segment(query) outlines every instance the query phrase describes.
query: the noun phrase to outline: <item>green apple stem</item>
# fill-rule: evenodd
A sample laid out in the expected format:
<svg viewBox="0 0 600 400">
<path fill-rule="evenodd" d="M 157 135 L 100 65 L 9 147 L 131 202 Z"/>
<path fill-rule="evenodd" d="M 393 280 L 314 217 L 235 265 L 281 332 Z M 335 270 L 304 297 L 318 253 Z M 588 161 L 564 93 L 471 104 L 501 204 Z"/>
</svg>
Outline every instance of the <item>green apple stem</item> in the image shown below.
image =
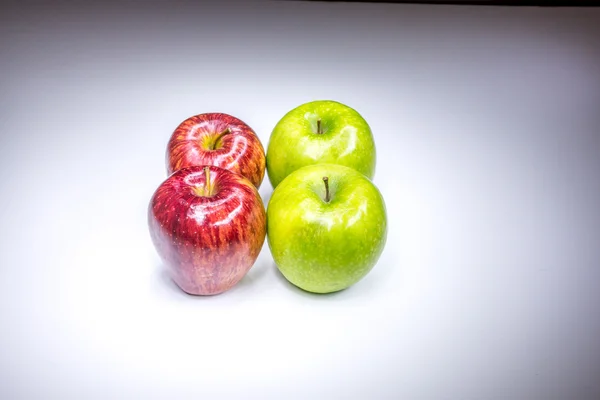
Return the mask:
<svg viewBox="0 0 600 400">
<path fill-rule="evenodd" d="M 209 198 L 211 190 L 210 185 L 210 170 L 208 166 L 203 167 L 205 174 L 205 175 L 204 196 Z"/>
<path fill-rule="evenodd" d="M 219 142 L 222 138 L 224 136 L 230 133 L 231 133 L 231 131 L 229 127 L 228 127 L 216 137 L 213 143 L 212 150 L 216 150 Z"/>
<path fill-rule="evenodd" d="M 325 202 L 329 203 L 331 199 L 330 196 L 329 185 L 327 176 L 326 176 L 322 178 L 324 183 L 326 192 L 325 197 Z"/>
<path fill-rule="evenodd" d="M 322 134 L 323 132 L 322 133 L 321 122 L 321 118 L 318 118 L 317 121 L 317 134 Z"/>
</svg>

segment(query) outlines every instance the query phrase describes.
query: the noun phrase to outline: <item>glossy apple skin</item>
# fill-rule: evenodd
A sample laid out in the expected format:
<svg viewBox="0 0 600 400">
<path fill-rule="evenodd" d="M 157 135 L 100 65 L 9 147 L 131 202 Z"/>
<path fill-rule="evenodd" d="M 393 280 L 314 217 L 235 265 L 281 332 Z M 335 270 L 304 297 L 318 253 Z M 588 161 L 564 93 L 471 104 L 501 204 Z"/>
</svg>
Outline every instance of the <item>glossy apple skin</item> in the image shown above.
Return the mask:
<svg viewBox="0 0 600 400">
<path fill-rule="evenodd" d="M 326 293 L 342 290 L 360 281 L 376 264 L 385 246 L 387 235 L 387 215 L 384 199 L 377 187 L 364 175 L 348 167 L 331 164 L 320 164 L 300 168 L 285 178 L 274 191 L 267 207 L 267 239 L 272 255 L 279 270 L 291 283 L 309 292 Z M 331 197 L 329 202 L 325 201 L 324 175 L 328 177 Z"/>
<path fill-rule="evenodd" d="M 266 215 L 263 203 L 255 186 L 245 178 L 240 175 L 218 167 L 210 166 L 210 180 L 214 188 L 214 193 L 210 198 L 202 195 L 206 180 L 203 166 L 194 166 L 178 170 L 166 179 L 157 189 L 151 199 L 148 211 L 149 229 L 153 243 L 158 253 L 170 272 L 172 278 L 183 291 L 195 295 L 213 295 L 227 291 L 240 281 L 256 261 L 265 239 L 266 231 Z"/>
<path fill-rule="evenodd" d="M 303 104 L 288 112 L 277 124 L 271 134 L 267 151 L 267 172 L 271 183 L 274 188 L 288 175 L 303 166 L 321 163 L 330 163 L 348 166 L 373 179 L 376 165 L 376 150 L 371 128 L 365 120 L 356 110 L 339 102 L 327 100 L 320 100 Z M 323 134 L 319 134 L 317 130 L 317 121 L 320 117 Z"/>
<path fill-rule="evenodd" d="M 190 117 L 181 123 L 172 134 L 167 146 L 166 159 L 167 171 L 169 175 L 179 169 L 190 166 L 214 165 L 240 174 L 247 178 L 258 188 L 262 182 L 265 174 L 266 160 L 264 148 L 256 133 L 245 123 L 239 119 L 230 115 L 222 113 L 205 113 Z M 230 133 L 216 140 L 219 135 L 229 128 Z"/>
</svg>

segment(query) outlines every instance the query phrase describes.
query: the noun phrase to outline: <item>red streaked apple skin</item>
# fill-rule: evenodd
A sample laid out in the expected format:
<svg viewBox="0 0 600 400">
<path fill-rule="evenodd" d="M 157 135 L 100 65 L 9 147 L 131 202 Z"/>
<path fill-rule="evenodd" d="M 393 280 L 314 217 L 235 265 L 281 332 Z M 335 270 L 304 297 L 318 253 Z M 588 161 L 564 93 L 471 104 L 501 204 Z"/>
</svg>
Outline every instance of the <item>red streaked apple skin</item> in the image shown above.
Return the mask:
<svg viewBox="0 0 600 400">
<path fill-rule="evenodd" d="M 205 113 L 190 117 L 184 121 L 175 129 L 168 143 L 166 157 L 167 171 L 169 175 L 179 169 L 191 166 L 214 165 L 240 174 L 250 180 L 255 187 L 259 188 L 265 175 L 266 161 L 264 148 L 255 132 L 245 123 L 239 119 L 230 115 L 222 113 Z M 227 129 L 231 132 L 219 139 L 219 148 L 215 149 L 210 148 L 216 137 Z"/>
<path fill-rule="evenodd" d="M 148 212 L 148 221 L 151 238 L 158 253 L 170 272 L 172 278 L 183 291 L 195 295 L 213 295 L 227 291 L 240 281 L 254 264 L 264 243 L 266 232 L 266 212 L 262 201 L 255 186 L 245 178 L 240 175 L 218 167 L 210 166 L 210 184 L 214 189 L 213 196 L 207 197 L 202 195 L 206 180 L 204 168 L 200 165 L 181 169 L 172 174 L 158 187 L 150 201 Z"/>
</svg>

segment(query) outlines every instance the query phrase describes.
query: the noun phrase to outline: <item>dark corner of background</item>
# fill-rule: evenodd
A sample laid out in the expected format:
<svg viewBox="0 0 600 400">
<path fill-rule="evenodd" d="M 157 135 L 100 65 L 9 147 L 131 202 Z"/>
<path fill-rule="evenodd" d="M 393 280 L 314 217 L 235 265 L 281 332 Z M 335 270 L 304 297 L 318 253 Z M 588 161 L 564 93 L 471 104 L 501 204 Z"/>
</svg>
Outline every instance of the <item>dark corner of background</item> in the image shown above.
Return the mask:
<svg viewBox="0 0 600 400">
<path fill-rule="evenodd" d="M 411 1 L 407 0 L 278 0 L 281 1 L 302 1 L 325 2 L 341 2 L 364 3 L 382 3 L 415 4 L 459 5 L 499 6 L 528 6 L 551 7 L 597 7 L 590 1 L 577 0 L 573 1 L 556 0 L 552 2 L 541 0 L 454 0 L 415 0 Z"/>
</svg>

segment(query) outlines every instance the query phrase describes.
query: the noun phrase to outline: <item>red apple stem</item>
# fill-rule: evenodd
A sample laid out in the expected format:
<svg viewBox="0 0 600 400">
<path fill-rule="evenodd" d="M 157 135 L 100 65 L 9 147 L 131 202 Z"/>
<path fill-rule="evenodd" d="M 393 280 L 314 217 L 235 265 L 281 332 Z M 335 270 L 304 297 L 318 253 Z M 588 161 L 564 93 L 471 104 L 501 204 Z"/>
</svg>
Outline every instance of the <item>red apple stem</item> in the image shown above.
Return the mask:
<svg viewBox="0 0 600 400">
<path fill-rule="evenodd" d="M 329 185 L 327 176 L 326 176 L 322 178 L 325 186 L 326 193 L 325 198 L 325 202 L 329 203 L 331 199 L 330 196 Z"/>
<path fill-rule="evenodd" d="M 322 131 L 321 122 L 321 118 L 318 118 L 317 121 L 317 134 L 321 134 L 323 133 Z"/>
<path fill-rule="evenodd" d="M 210 186 L 210 170 L 208 166 L 203 167 L 205 174 L 204 197 L 209 197 L 211 189 Z"/>
<path fill-rule="evenodd" d="M 229 127 L 228 127 L 218 135 L 215 139 L 213 143 L 212 149 L 214 150 L 217 149 L 217 145 L 222 138 L 224 136 L 230 133 L 231 133 L 231 131 Z"/>
</svg>

